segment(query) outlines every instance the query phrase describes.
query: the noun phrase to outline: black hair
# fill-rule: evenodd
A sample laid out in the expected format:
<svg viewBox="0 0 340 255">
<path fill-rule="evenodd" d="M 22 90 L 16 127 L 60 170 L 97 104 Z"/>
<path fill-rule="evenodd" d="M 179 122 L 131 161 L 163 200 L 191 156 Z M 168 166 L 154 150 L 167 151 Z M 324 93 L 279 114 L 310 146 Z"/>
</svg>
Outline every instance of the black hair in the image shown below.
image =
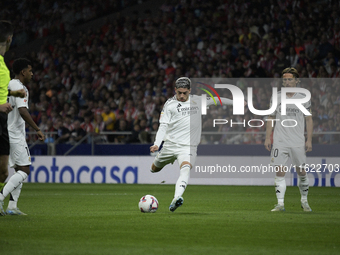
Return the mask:
<svg viewBox="0 0 340 255">
<path fill-rule="evenodd" d="M 31 65 L 31 61 L 27 59 L 23 58 L 18 58 L 20 59 L 16 59 L 13 63 L 13 71 L 15 75 L 19 75 L 21 71 L 27 68 L 28 68 L 29 65 Z"/>
<path fill-rule="evenodd" d="M 8 36 L 13 35 L 14 31 L 14 29 L 12 23 L 8 21 L 4 20 L 0 20 L 0 42 L 4 42 L 6 41 Z"/>
</svg>

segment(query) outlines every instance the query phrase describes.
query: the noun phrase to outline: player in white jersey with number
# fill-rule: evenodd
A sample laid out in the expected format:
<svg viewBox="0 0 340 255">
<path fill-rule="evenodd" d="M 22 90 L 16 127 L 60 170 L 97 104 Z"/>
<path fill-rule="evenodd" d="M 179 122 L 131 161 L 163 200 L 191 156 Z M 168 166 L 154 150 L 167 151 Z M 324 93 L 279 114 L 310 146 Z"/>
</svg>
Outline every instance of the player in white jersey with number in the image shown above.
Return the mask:
<svg viewBox="0 0 340 255">
<path fill-rule="evenodd" d="M 264 144 L 267 150 L 271 151 L 271 165 L 276 166 L 275 189 L 278 202 L 276 206 L 270 211 L 284 211 L 284 198 L 286 189 L 285 172 L 287 169 L 287 163 L 289 158 L 290 158 L 298 174 L 298 184 L 301 196 L 301 206 L 304 211 L 312 211 L 308 203 L 307 198 L 309 187 L 309 182 L 307 174 L 304 168 L 306 161 L 306 152 L 312 151 L 312 141 L 313 123 L 312 116 L 305 116 L 301 110 L 295 105 L 287 104 L 286 109 L 286 115 L 281 115 L 281 93 L 278 93 L 278 105 L 273 115 L 268 117 L 268 119 L 276 119 L 276 122 L 272 121 L 268 121 L 266 127 L 266 138 Z M 300 81 L 298 71 L 294 68 L 285 68 L 282 73 L 284 87 L 296 87 Z M 304 98 L 306 95 L 299 93 L 287 93 L 287 98 L 296 99 Z M 284 126 L 280 124 L 275 124 L 272 149 L 270 137 L 273 129 L 272 122 L 277 123 L 282 123 L 283 120 Z M 310 113 L 311 111 L 311 103 L 309 102 L 302 104 Z M 305 142 L 304 132 L 305 128 L 305 123 L 306 121 L 307 141 Z"/>
<path fill-rule="evenodd" d="M 27 94 L 25 98 L 19 98 L 9 97 L 9 103 L 13 106 L 13 111 L 8 114 L 8 126 L 10 146 L 10 150 L 9 163 L 10 167 L 14 168 L 16 172 L 13 176 L 11 176 L 7 183 L 0 192 L 0 214 L 5 215 L 27 215 L 20 211 L 17 206 L 17 202 L 20 195 L 23 182 L 26 179 L 30 172 L 29 166 L 31 165 L 31 160 L 29 150 L 26 142 L 25 127 L 25 121 L 34 129 L 36 130 L 39 140 L 44 141 L 44 135 L 31 117 L 28 111 L 28 91 L 25 85 L 31 81 L 33 75 L 31 63 L 28 59 L 16 59 L 13 63 L 13 71 L 16 77 L 10 81 L 8 88 L 10 90 L 15 90 L 24 89 Z M 6 212 L 4 211 L 3 204 L 4 198 L 10 194 L 10 200 Z"/>
<path fill-rule="evenodd" d="M 158 172 L 166 165 L 173 162 L 177 159 L 180 169 L 180 175 L 176 183 L 174 197 L 168 209 L 173 212 L 182 205 L 184 200 L 182 196 L 188 183 L 190 175 L 190 170 L 194 165 L 196 157 L 197 147 L 200 142 L 202 124 L 201 117 L 202 107 L 201 96 L 194 95 L 190 95 L 191 89 L 191 80 L 186 77 L 181 77 L 175 81 L 175 89 L 176 95 L 166 101 L 160 116 L 160 125 L 156 135 L 154 144 L 150 148 L 150 152 L 156 152 L 164 139 L 164 143 L 162 148 L 158 153 L 151 167 L 151 172 Z M 232 105 L 232 100 L 221 97 L 222 105 Z M 214 104 L 212 99 L 207 97 L 207 106 Z"/>
</svg>

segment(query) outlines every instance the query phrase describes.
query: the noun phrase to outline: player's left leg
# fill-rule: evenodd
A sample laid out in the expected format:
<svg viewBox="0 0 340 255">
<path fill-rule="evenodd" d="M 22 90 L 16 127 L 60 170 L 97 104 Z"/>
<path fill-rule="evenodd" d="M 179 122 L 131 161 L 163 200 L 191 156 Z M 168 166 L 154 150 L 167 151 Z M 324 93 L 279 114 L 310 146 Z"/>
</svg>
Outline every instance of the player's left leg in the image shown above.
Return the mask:
<svg viewBox="0 0 340 255">
<path fill-rule="evenodd" d="M 173 212 L 179 207 L 183 204 L 184 200 L 182 196 L 187 186 L 190 176 L 190 171 L 192 167 L 192 165 L 187 161 L 183 161 L 180 166 L 180 175 L 176 183 L 175 188 L 175 192 L 174 197 L 169 207 L 169 210 Z"/>
<path fill-rule="evenodd" d="M 292 161 L 295 166 L 296 164 L 296 169 L 298 177 L 298 185 L 301 196 L 301 207 L 302 207 L 304 211 L 312 211 L 312 210 L 309 205 L 308 202 L 307 198 L 309 189 L 309 179 L 304 167 L 306 163 L 306 159 L 305 148 L 303 147 L 298 147 L 296 148 L 291 148 L 292 150 Z"/>
<path fill-rule="evenodd" d="M 8 155 L 0 155 L 0 194 L 3 189 L 5 185 L 5 180 L 7 179 L 8 175 Z M 0 199 L 0 216 L 4 216 L 5 214 L 5 212 L 3 206 L 3 200 Z M 0 148 L 2 146 L 1 144 Z"/>
<path fill-rule="evenodd" d="M 197 147 L 188 146 L 187 148 L 184 148 L 184 151 L 181 151 L 180 154 L 177 159 L 179 163 L 180 169 L 180 174 L 178 179 L 176 183 L 175 190 L 174 198 L 171 203 L 169 207 L 169 210 L 173 212 L 174 211 L 183 204 L 184 200 L 183 197 L 182 197 L 186 188 L 187 187 L 190 176 L 190 171 L 195 161 L 196 157 L 196 153 Z"/>
<path fill-rule="evenodd" d="M 192 166 L 189 162 L 185 161 L 183 161 L 180 166 L 180 174 L 178 179 L 176 183 L 175 192 L 175 193 L 174 197 L 178 197 L 182 196 L 187 186 L 190 176 L 190 171 L 192 167 Z"/>
<path fill-rule="evenodd" d="M 22 189 L 23 183 L 22 181 L 14 190 L 10 192 L 10 197 L 8 206 L 6 212 L 7 215 L 26 215 L 25 213 L 21 212 L 17 206 L 17 203 Z M 28 176 L 30 172 L 29 167 L 30 166 L 19 166 L 15 168 L 16 172 L 22 171 L 26 173 L 27 175 Z"/>
<path fill-rule="evenodd" d="M 302 168 L 297 167 L 298 179 L 298 186 L 300 191 L 301 197 L 301 207 L 302 207 L 304 211 L 312 211 L 312 210 L 309 205 L 308 202 L 307 198 L 309 189 L 309 179 L 307 174 L 305 170 Z"/>
<path fill-rule="evenodd" d="M 156 173 L 163 169 L 163 167 L 170 163 L 173 163 L 176 159 L 175 155 L 174 157 L 175 151 L 172 147 L 172 144 L 167 142 L 166 141 L 163 145 L 162 149 L 158 152 L 151 166 L 150 172 L 151 171 L 152 173 Z"/>
</svg>

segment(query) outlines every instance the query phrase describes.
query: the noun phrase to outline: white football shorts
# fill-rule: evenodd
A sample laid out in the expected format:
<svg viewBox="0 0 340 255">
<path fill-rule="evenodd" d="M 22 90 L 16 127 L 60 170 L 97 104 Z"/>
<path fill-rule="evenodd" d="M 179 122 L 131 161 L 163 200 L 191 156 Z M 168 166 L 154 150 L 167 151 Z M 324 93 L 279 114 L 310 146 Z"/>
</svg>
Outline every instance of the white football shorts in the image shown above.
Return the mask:
<svg viewBox="0 0 340 255">
<path fill-rule="evenodd" d="M 24 166 L 31 165 L 31 158 L 30 154 L 26 141 L 23 141 L 19 143 L 11 143 L 10 146 L 9 165 L 12 168 L 14 168 L 18 166 Z"/>
<path fill-rule="evenodd" d="M 303 167 L 306 163 L 306 156 L 305 147 L 280 147 L 273 145 L 273 147 L 271 151 L 271 162 L 270 160 L 271 165 L 276 166 L 282 165 L 283 166 L 287 166 L 288 159 L 290 158 L 292 162 L 293 165 L 299 167 Z"/>
<path fill-rule="evenodd" d="M 179 166 L 181 166 L 182 162 L 187 161 L 193 166 L 194 166 L 196 160 L 197 152 L 197 146 L 181 145 L 167 141 L 165 141 L 162 148 L 158 153 L 153 163 L 158 168 L 162 168 L 166 165 L 170 163 L 173 164 L 176 159 L 177 159 Z"/>
</svg>

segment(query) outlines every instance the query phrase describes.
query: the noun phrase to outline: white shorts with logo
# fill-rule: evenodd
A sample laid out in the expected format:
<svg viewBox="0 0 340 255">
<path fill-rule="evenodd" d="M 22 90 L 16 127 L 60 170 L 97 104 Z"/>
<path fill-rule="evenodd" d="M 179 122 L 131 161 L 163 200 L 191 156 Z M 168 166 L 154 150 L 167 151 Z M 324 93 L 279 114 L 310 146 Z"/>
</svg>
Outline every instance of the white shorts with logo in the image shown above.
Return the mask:
<svg viewBox="0 0 340 255">
<path fill-rule="evenodd" d="M 179 166 L 185 161 L 189 162 L 192 166 L 195 164 L 197 153 L 197 146 L 181 145 L 167 141 L 165 141 L 162 148 L 158 153 L 153 163 L 158 168 L 162 168 L 166 165 L 170 163 L 173 164 L 173 162 L 177 159 Z"/>
<path fill-rule="evenodd" d="M 271 165 L 278 166 L 278 165 L 287 166 L 288 159 L 290 158 L 292 162 L 293 165 L 299 167 L 303 167 L 306 163 L 306 157 L 305 146 L 299 147 L 281 147 L 273 145 L 273 147 L 271 151 L 271 162 L 270 160 Z"/>
<path fill-rule="evenodd" d="M 9 162 L 9 166 L 12 168 L 14 168 L 18 166 L 24 166 L 31 165 L 31 158 L 30 154 L 26 141 L 23 141 L 19 143 L 10 143 L 10 149 Z"/>
</svg>

